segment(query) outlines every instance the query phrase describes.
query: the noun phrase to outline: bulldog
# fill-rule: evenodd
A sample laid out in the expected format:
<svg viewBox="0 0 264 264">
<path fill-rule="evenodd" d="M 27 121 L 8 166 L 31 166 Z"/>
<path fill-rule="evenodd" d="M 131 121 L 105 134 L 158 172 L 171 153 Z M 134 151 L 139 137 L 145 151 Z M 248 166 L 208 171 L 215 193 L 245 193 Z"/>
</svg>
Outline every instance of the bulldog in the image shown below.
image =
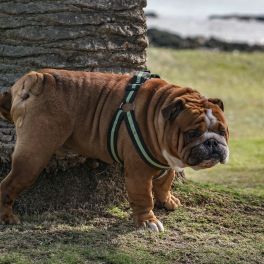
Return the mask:
<svg viewBox="0 0 264 264">
<path fill-rule="evenodd" d="M 30 72 L 18 80 L 9 90 L 0 96 L 0 109 L 1 117 L 15 123 L 17 139 L 12 158 L 12 168 L 10 172 L 0 185 L 0 222 L 6 224 L 17 224 L 20 220 L 13 214 L 12 206 L 17 196 L 24 190 L 33 184 L 39 174 L 47 165 L 50 159 L 55 152 L 64 147 L 87 157 L 101 160 L 109 164 L 113 163 L 113 159 L 107 147 L 109 126 L 124 97 L 126 88 L 130 82 L 133 76 L 127 75 L 93 72 L 83 72 L 49 69 L 45 69 L 37 72 Z M 171 194 L 171 185 L 176 171 L 181 171 L 186 167 L 190 167 L 196 170 L 209 168 L 219 163 L 226 163 L 229 156 L 228 140 L 229 136 L 227 123 L 223 113 L 224 109 L 223 102 L 219 99 L 207 99 L 195 90 L 174 85 L 158 78 L 153 78 L 147 80 L 142 84 L 135 97 L 133 104 L 134 114 L 143 139 L 148 150 L 159 164 L 165 164 L 168 168 L 165 172 L 160 169 L 145 162 L 136 150 L 124 122 L 120 124 L 116 146 L 116 150 L 123 163 L 125 171 L 125 183 L 136 226 L 144 226 L 156 231 L 164 231 L 163 225 L 153 213 L 154 201 L 169 210 L 173 210 L 180 205 L 180 201 Z"/>
</svg>

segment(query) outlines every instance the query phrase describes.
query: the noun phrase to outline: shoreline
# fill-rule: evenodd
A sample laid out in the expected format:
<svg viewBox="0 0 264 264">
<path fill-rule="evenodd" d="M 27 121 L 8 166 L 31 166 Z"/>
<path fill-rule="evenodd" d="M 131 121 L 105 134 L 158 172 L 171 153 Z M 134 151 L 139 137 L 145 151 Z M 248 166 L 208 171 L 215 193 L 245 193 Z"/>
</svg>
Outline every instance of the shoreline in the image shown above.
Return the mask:
<svg viewBox="0 0 264 264">
<path fill-rule="evenodd" d="M 229 20 L 234 19 L 244 21 L 256 21 L 262 23 L 264 23 L 264 15 L 256 15 L 238 14 L 228 14 L 224 15 L 211 15 L 208 17 L 210 21 L 211 20 L 218 19 L 225 20 Z"/>
<path fill-rule="evenodd" d="M 170 31 L 162 30 L 152 27 L 150 27 L 147 32 L 148 37 L 150 45 L 158 47 L 165 47 L 177 49 L 208 49 L 233 52 L 234 51 L 241 51 L 250 52 L 259 51 L 264 52 L 264 45 L 255 44 L 251 44 L 244 42 L 230 42 L 219 39 L 218 38 L 210 37 L 209 38 L 201 36 L 193 37 L 184 37 L 178 34 L 169 32 Z"/>
<path fill-rule="evenodd" d="M 147 24 L 148 28 L 155 28 L 163 31 L 167 31 L 171 33 L 176 34 L 185 38 L 194 38 L 200 36 L 207 38 L 215 38 L 222 41 L 226 42 L 239 43 L 247 43 L 250 45 L 264 45 L 264 23 L 254 20 L 248 20 L 248 21 L 236 19 L 210 19 L 209 16 L 204 17 L 200 16 L 167 16 L 160 14 L 156 18 L 152 17 L 147 17 Z"/>
</svg>

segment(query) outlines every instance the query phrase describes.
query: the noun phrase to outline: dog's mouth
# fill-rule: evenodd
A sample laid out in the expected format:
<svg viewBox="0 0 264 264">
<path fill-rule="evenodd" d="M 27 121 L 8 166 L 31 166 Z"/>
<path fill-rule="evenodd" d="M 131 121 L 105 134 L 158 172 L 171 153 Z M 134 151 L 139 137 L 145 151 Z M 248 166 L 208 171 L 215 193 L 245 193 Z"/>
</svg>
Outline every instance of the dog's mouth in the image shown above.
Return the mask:
<svg viewBox="0 0 264 264">
<path fill-rule="evenodd" d="M 203 143 L 194 147 L 193 147 L 188 158 L 187 162 L 190 167 L 194 169 L 203 169 L 210 168 L 218 164 L 219 163 L 223 164 L 227 162 L 229 153 L 227 145 L 222 144 L 218 143 L 213 146 L 209 146 L 205 143 Z"/>
<path fill-rule="evenodd" d="M 191 166 L 191 168 L 193 168 L 195 170 L 205 169 L 210 168 L 216 165 L 220 162 L 219 159 L 211 159 L 209 160 L 205 160 L 201 163 L 197 165 Z"/>
</svg>

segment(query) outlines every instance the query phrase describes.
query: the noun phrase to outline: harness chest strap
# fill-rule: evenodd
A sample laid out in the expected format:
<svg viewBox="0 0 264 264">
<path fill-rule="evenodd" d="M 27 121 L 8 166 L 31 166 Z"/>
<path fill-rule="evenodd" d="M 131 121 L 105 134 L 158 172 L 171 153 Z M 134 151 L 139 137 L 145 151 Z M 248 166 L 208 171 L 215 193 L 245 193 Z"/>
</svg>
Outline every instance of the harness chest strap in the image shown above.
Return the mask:
<svg viewBox="0 0 264 264">
<path fill-rule="evenodd" d="M 169 169 L 169 166 L 161 163 L 155 159 L 148 149 L 145 143 L 137 122 L 135 117 L 134 106 L 133 102 L 135 98 L 137 92 L 143 83 L 147 80 L 151 78 L 159 78 L 159 75 L 151 75 L 149 71 L 140 72 L 133 77 L 129 85 L 127 86 L 125 95 L 123 100 L 120 106 L 117 110 L 111 122 L 108 134 L 108 150 L 112 158 L 119 163 L 123 163 L 118 154 L 117 145 L 119 127 L 124 119 L 129 134 L 132 141 L 138 153 L 143 160 L 150 166 L 163 171 Z M 130 109 L 124 109 L 124 107 L 130 105 Z M 131 103 L 133 106 L 131 109 Z"/>
</svg>

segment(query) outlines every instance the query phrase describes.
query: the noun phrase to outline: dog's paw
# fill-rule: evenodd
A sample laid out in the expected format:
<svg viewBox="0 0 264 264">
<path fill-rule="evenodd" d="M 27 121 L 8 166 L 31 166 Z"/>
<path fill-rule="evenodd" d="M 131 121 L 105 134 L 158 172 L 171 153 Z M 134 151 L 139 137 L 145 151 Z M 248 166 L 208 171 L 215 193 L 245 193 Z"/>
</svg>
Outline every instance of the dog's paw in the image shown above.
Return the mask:
<svg viewBox="0 0 264 264">
<path fill-rule="evenodd" d="M 171 194 L 164 202 L 157 201 L 156 204 L 159 208 L 164 208 L 170 211 L 172 211 L 176 209 L 177 207 L 181 206 L 181 204 L 180 200 Z"/>
<path fill-rule="evenodd" d="M 8 214 L 10 215 L 1 215 L 0 218 L 0 224 L 11 225 L 16 225 L 21 223 L 19 219 L 16 215 L 12 214 Z"/>
<path fill-rule="evenodd" d="M 163 206 L 168 210 L 174 210 L 178 207 L 181 206 L 181 203 L 179 199 L 172 195 L 171 194 L 170 198 L 165 201 Z"/>
<path fill-rule="evenodd" d="M 163 224 L 157 219 L 158 220 L 152 221 L 148 220 L 143 222 L 141 226 L 145 229 L 147 229 L 153 232 L 163 232 L 164 230 Z"/>
</svg>

